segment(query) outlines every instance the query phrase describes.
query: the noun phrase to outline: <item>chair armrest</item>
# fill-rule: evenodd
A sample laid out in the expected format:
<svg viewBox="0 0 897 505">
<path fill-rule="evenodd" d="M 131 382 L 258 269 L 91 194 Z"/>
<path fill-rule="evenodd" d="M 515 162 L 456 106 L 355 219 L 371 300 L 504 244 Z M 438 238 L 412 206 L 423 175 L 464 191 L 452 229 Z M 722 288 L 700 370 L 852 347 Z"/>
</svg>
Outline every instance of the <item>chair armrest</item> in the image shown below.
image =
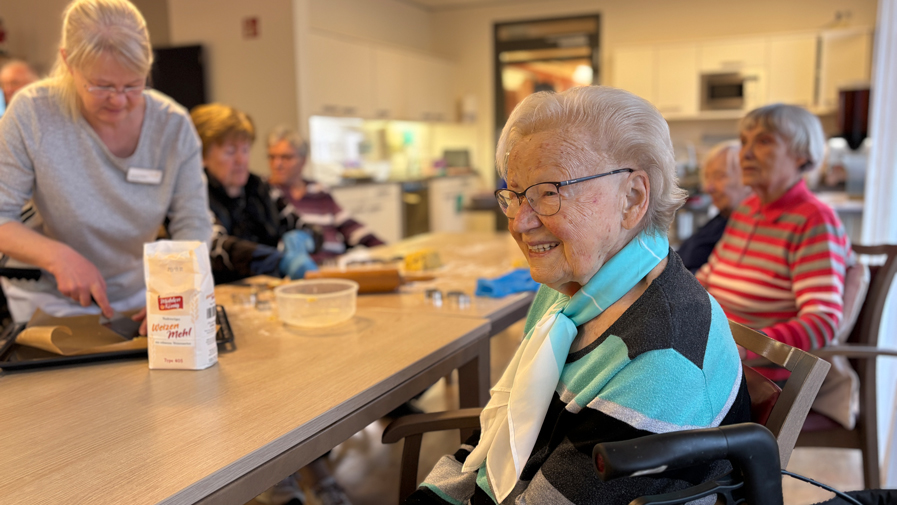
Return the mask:
<svg viewBox="0 0 897 505">
<path fill-rule="evenodd" d="M 881 356 L 888 356 L 897 357 L 897 349 L 891 349 L 872 346 L 867 346 L 848 344 L 828 346 L 820 349 L 813 350 L 812 354 L 822 358 L 830 358 L 836 356 L 843 356 L 856 359 L 867 358 L 875 358 Z"/>
<path fill-rule="evenodd" d="M 469 408 L 450 411 L 409 415 L 393 420 L 385 429 L 382 436 L 382 443 L 391 444 L 410 436 L 435 431 L 440 431 L 456 429 L 472 429 L 479 428 L 479 418 L 482 408 Z"/>
</svg>

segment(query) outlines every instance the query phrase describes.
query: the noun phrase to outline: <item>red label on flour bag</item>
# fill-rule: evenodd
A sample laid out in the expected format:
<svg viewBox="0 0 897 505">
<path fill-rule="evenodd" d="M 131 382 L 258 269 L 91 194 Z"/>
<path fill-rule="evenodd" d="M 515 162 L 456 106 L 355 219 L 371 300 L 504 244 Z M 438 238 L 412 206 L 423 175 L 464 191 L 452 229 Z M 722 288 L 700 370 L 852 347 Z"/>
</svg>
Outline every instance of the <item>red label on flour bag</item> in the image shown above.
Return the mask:
<svg viewBox="0 0 897 505">
<path fill-rule="evenodd" d="M 177 296 L 172 297 L 159 297 L 158 304 L 159 310 L 164 311 L 176 309 L 184 309 L 183 297 Z"/>
<path fill-rule="evenodd" d="M 147 291 L 148 355 L 150 369 L 188 369 L 197 370 L 210 367 L 217 362 L 217 352 L 214 286 L 206 243 L 194 241 L 158 241 L 144 245 L 144 262 Z"/>
</svg>

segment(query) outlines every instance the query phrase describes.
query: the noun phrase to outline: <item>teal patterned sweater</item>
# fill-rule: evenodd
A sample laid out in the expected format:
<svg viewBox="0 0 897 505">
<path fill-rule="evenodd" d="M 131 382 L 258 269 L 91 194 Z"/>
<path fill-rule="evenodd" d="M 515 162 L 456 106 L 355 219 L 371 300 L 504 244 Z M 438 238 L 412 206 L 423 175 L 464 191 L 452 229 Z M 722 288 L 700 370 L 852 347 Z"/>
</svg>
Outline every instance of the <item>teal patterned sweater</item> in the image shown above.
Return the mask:
<svg viewBox="0 0 897 505">
<path fill-rule="evenodd" d="M 685 268 L 677 255 L 671 251 L 667 267 L 641 296 L 599 339 L 580 351 L 569 354 L 532 453 L 511 495 L 502 503 L 535 505 L 542 504 L 627 504 L 637 497 L 683 489 L 729 470 L 725 461 L 664 474 L 621 479 L 605 483 L 598 480 L 590 454 L 596 443 L 636 438 L 649 434 L 738 423 L 750 420 L 750 403 L 736 347 L 722 309 Z M 461 466 L 479 438 L 477 433 L 454 454 L 443 457 L 406 504 L 495 504 L 484 467 L 477 472 L 461 473 Z M 525 332 L 529 331 L 553 304 L 567 296 L 542 286 L 527 317 Z"/>
</svg>

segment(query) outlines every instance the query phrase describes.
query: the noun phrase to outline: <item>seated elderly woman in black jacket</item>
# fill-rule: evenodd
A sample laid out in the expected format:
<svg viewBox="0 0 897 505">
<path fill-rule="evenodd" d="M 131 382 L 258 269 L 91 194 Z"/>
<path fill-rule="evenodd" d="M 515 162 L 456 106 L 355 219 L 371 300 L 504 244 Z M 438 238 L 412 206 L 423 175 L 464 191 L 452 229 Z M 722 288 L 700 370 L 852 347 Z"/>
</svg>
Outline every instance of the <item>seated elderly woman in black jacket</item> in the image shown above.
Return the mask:
<svg viewBox="0 0 897 505">
<path fill-rule="evenodd" d="M 657 476 L 642 476 L 608 482 L 599 482 L 590 456 L 595 443 L 631 439 L 650 434 L 748 421 L 750 404 L 737 349 L 723 311 L 669 248 L 667 229 L 685 194 L 675 183 L 675 163 L 667 124 L 657 110 L 644 100 L 622 90 L 597 86 L 530 95 L 512 113 L 498 143 L 496 162 L 508 188 L 495 191 L 500 206 L 509 219 L 509 229 L 527 259 L 533 279 L 543 284 L 529 313 L 522 344 L 496 386 L 480 418 L 481 430 L 453 455 L 443 457 L 407 503 L 625 504 L 636 497 L 683 489 L 724 471 L 728 464 L 721 462 Z"/>
<path fill-rule="evenodd" d="M 315 245 L 309 233 L 304 230 L 299 218 L 282 199 L 272 198 L 270 185 L 249 171 L 249 153 L 255 138 L 255 128 L 248 115 L 230 106 L 215 103 L 195 107 L 191 112 L 191 117 L 202 142 L 202 158 L 208 181 L 209 206 L 215 218 L 211 252 L 213 273 L 216 283 L 232 282 L 249 276 L 263 274 L 301 278 L 305 271 L 317 268 L 309 255 Z M 282 241 L 282 250 L 277 250 Z"/>
</svg>

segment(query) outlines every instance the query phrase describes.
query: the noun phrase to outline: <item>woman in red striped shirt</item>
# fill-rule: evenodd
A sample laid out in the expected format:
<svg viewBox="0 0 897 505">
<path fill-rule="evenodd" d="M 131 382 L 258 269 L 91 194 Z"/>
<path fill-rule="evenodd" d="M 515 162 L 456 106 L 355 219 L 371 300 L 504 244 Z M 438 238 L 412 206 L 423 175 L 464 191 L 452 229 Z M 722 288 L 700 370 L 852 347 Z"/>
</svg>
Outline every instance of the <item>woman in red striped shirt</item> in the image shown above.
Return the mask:
<svg viewBox="0 0 897 505">
<path fill-rule="evenodd" d="M 774 104 L 750 111 L 740 122 L 742 181 L 754 191 L 733 213 L 709 260 L 697 274 L 697 278 L 718 301 L 730 319 L 762 331 L 772 338 L 804 350 L 818 349 L 830 343 L 842 318 L 844 274 L 851 258 L 849 238 L 835 212 L 810 192 L 801 176 L 819 165 L 823 159 L 825 138 L 818 118 L 801 107 Z M 783 380 L 789 374 L 783 369 L 763 371 L 772 380 Z"/>
</svg>

